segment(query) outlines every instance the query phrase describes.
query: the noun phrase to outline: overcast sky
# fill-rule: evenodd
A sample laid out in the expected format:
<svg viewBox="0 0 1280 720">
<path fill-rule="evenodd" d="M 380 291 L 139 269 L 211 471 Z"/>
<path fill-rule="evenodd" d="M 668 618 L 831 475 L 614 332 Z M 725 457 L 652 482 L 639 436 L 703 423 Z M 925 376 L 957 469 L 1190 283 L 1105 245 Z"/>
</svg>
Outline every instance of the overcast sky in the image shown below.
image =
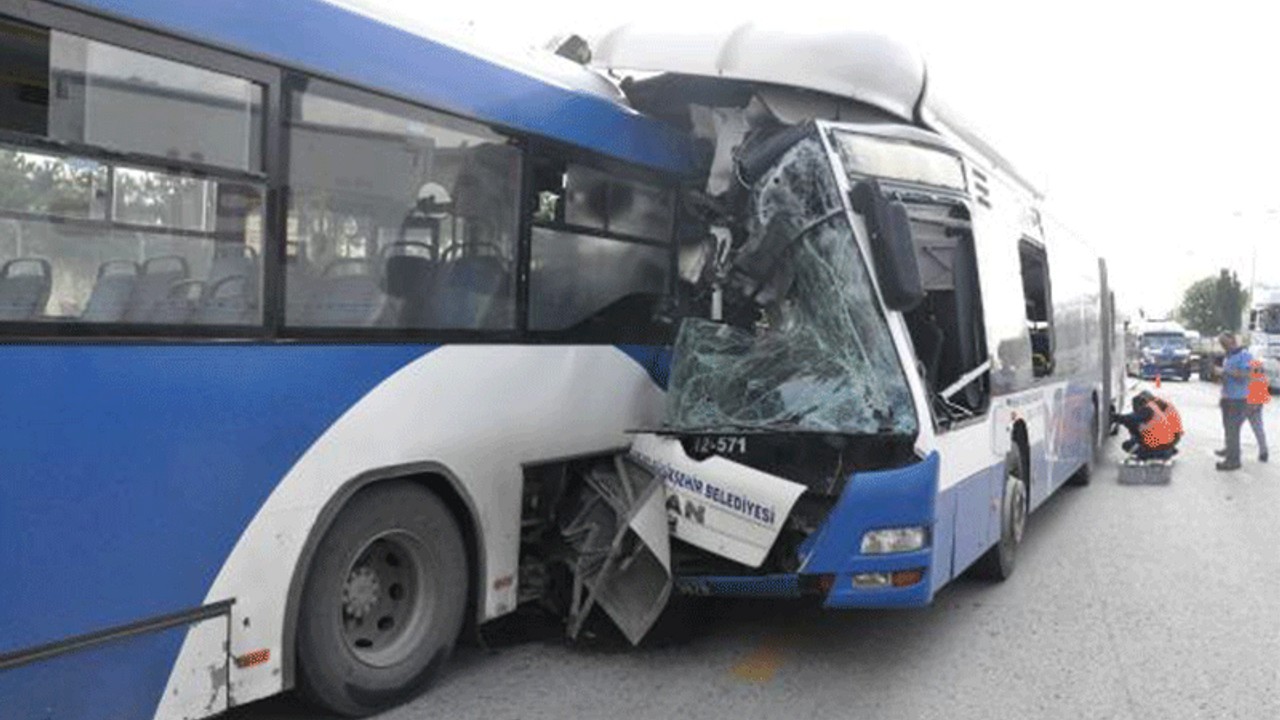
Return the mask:
<svg viewBox="0 0 1280 720">
<path fill-rule="evenodd" d="M 1171 310 L 1192 281 L 1228 266 L 1249 286 L 1255 245 L 1257 282 L 1280 285 L 1280 182 L 1280 39 L 1280 13 L 1261 2 L 1166 3 L 1084 0 L 1047 5 L 946 0 L 886 0 L 882 3 L 670 0 L 629 3 L 558 0 L 547 2 L 454 4 L 450 9 L 416 0 L 362 0 L 462 32 L 486 43 L 539 45 L 560 32 L 571 31 L 590 36 L 632 20 L 734 24 L 746 20 L 767 24 L 783 13 L 791 26 L 811 15 L 816 28 L 842 23 L 857 29 L 882 29 L 913 43 L 926 55 L 932 76 L 945 83 L 949 102 L 981 128 L 988 141 L 1045 190 L 1054 212 L 1108 257 L 1122 308 L 1145 307 L 1148 317 Z"/>
</svg>

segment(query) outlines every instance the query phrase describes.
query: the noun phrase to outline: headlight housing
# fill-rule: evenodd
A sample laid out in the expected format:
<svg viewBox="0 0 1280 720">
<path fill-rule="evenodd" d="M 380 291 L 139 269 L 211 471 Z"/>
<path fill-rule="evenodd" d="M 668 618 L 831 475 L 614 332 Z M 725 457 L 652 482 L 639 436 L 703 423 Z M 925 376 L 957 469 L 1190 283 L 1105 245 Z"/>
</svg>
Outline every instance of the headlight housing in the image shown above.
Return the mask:
<svg viewBox="0 0 1280 720">
<path fill-rule="evenodd" d="M 861 553 L 867 555 L 888 554 L 910 552 L 924 548 L 928 542 L 928 535 L 927 528 L 919 526 L 888 528 L 868 531 L 863 536 L 861 542 Z"/>
</svg>

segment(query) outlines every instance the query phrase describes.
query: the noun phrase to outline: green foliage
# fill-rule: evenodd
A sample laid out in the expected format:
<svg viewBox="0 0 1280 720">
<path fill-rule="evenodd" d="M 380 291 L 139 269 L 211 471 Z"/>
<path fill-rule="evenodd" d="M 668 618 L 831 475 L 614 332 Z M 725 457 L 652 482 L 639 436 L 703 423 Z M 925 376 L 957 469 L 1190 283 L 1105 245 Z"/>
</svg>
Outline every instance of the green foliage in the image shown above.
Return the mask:
<svg viewBox="0 0 1280 720">
<path fill-rule="evenodd" d="M 1197 281 L 1186 290 L 1177 314 L 1183 325 L 1208 337 L 1223 331 L 1238 332 L 1241 326 L 1242 313 L 1248 302 L 1248 292 L 1244 290 L 1234 272 L 1222 269 L 1218 275 L 1207 277 Z"/>
<path fill-rule="evenodd" d="M 50 157 L 0 147 L 0 208 L 40 214 L 45 213 L 77 217 L 88 217 L 95 173 L 106 178 L 96 163 L 79 166 Z"/>
</svg>

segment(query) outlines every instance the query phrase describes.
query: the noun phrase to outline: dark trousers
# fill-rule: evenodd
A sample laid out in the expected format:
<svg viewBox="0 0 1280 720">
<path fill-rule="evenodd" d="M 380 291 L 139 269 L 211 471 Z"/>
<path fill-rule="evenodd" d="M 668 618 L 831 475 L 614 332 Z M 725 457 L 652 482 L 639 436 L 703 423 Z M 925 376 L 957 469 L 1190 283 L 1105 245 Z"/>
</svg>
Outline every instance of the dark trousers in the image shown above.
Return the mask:
<svg viewBox="0 0 1280 720">
<path fill-rule="evenodd" d="M 1262 415 L 1263 406 L 1259 404 L 1251 404 L 1243 399 L 1233 399 L 1223 398 L 1220 402 L 1222 411 L 1225 441 L 1225 462 L 1235 464 L 1240 463 L 1240 433 L 1243 423 L 1248 420 L 1258 443 L 1260 456 L 1268 454 Z"/>
</svg>

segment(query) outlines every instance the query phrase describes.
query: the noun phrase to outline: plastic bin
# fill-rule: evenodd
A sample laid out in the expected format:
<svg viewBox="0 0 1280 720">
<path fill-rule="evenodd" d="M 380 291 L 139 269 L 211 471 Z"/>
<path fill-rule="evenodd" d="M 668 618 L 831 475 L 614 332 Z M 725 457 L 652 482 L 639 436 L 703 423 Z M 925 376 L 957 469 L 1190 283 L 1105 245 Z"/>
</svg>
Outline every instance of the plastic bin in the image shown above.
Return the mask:
<svg viewBox="0 0 1280 720">
<path fill-rule="evenodd" d="M 1119 475 L 1118 479 L 1120 484 L 1170 484 L 1174 460 L 1150 460 L 1142 461 L 1127 459 L 1119 465 Z"/>
</svg>

